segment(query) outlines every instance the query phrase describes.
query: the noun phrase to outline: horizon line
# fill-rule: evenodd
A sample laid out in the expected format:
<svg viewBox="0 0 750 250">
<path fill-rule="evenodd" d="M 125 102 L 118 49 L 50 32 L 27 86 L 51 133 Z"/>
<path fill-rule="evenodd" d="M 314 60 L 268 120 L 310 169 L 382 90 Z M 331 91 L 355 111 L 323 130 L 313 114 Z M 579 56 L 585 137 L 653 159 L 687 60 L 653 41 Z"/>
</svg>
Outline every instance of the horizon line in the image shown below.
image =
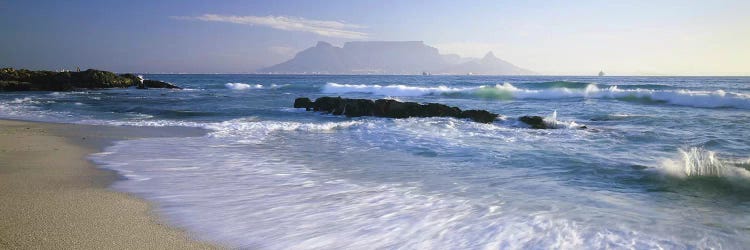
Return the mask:
<svg viewBox="0 0 750 250">
<path fill-rule="evenodd" d="M 159 74 L 188 75 L 212 74 L 241 75 L 276 75 L 313 76 L 317 75 L 326 76 L 424 76 L 420 74 L 330 74 L 318 73 L 314 74 L 306 73 L 277 73 L 239 72 L 221 73 L 223 72 L 211 72 L 191 73 L 183 72 L 179 73 L 173 72 L 158 72 L 154 73 L 148 72 L 115 72 L 118 73 Z M 514 76 L 532 76 L 546 77 L 563 76 L 586 77 L 599 77 L 603 78 L 612 77 L 750 77 L 750 74 L 744 75 L 626 75 L 628 74 L 620 75 L 613 75 L 599 76 L 595 74 L 586 75 L 582 74 L 544 74 L 522 75 L 514 75 L 510 74 L 506 75 L 494 75 L 474 74 L 470 75 L 464 74 L 431 74 L 424 77 L 435 76 Z"/>
</svg>

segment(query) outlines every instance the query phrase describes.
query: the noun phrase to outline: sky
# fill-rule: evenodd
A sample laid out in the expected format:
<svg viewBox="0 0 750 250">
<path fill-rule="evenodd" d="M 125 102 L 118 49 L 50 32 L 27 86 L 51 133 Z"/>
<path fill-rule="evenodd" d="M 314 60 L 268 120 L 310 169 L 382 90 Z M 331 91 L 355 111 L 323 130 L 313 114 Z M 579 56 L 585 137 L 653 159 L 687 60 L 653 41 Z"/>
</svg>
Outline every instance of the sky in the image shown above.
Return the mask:
<svg viewBox="0 0 750 250">
<path fill-rule="evenodd" d="M 603 70 L 610 75 L 750 75 L 750 0 L 700 1 L 406 1 L 204 1 L 180 0 L 148 1 L 132 0 L 66 1 L 0 0 L 0 67 L 7 67 L 55 70 L 59 69 L 92 68 L 121 72 L 218 73 L 248 73 L 292 58 L 295 53 L 315 45 L 317 41 L 326 41 L 339 46 L 349 41 L 422 41 L 446 54 L 451 53 L 467 57 L 480 57 L 491 50 L 498 57 L 524 68 L 546 75 L 591 75 Z"/>
</svg>

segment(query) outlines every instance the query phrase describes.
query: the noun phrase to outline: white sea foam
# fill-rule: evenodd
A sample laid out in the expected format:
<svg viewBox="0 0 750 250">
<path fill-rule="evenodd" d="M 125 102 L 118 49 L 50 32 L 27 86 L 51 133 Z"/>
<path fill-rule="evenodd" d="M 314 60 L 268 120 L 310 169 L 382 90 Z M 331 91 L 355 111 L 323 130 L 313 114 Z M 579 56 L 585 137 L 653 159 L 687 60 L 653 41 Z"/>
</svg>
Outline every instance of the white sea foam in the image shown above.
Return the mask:
<svg viewBox="0 0 750 250">
<path fill-rule="evenodd" d="M 75 122 L 77 123 L 95 125 L 129 126 L 146 127 L 184 127 L 201 128 L 205 128 L 211 123 L 205 123 L 186 121 L 174 120 L 152 119 L 146 119 L 154 116 L 143 114 L 138 114 L 135 120 L 111 120 L 89 119 L 82 119 Z"/>
<path fill-rule="evenodd" d="M 226 88 L 234 90 L 238 90 L 259 89 L 275 89 L 285 87 L 289 85 L 290 84 L 269 84 L 271 85 L 256 84 L 238 83 L 240 82 L 236 83 L 226 83 L 225 86 Z"/>
<path fill-rule="evenodd" d="M 416 183 L 395 184 L 348 180 L 311 168 L 295 157 L 295 151 L 284 152 L 269 150 L 267 146 L 226 147 L 223 141 L 210 137 L 196 138 L 154 138 L 120 142 L 106 150 L 110 153 L 93 155 L 92 159 L 103 166 L 121 172 L 129 179 L 115 184 L 115 188 L 136 193 L 156 202 L 159 212 L 173 223 L 197 233 L 201 237 L 240 248 L 289 249 L 463 249 L 602 248 L 616 246 L 641 248 L 686 247 L 681 243 L 621 227 L 580 223 L 567 218 L 564 214 L 534 213 L 506 204 L 509 199 L 518 199 L 518 196 L 473 198 L 426 192 Z M 557 203 L 544 205 L 555 210 Z M 269 129 L 258 125 L 257 130 Z"/>
<path fill-rule="evenodd" d="M 290 85 L 288 84 L 271 84 L 270 87 L 271 89 L 280 88 L 286 87 Z"/>
<path fill-rule="evenodd" d="M 260 84 L 256 84 L 238 83 L 226 83 L 225 86 L 226 88 L 234 90 L 239 90 L 258 89 L 262 89 L 263 87 L 264 86 Z"/>
<path fill-rule="evenodd" d="M 610 99 L 639 99 L 665 102 L 674 105 L 709 108 L 728 107 L 750 109 L 750 95 L 742 93 L 734 93 L 721 90 L 709 91 L 677 90 L 627 89 L 621 89 L 617 86 L 610 86 L 606 88 L 600 88 L 593 83 L 583 89 L 577 88 L 562 88 L 528 89 L 518 88 L 509 83 L 498 84 L 494 86 L 462 87 L 464 88 L 443 86 L 431 87 L 423 87 L 403 85 L 359 85 L 328 83 L 323 88 L 321 92 L 330 94 L 353 93 L 368 93 L 385 96 L 418 96 L 440 94 L 463 94 L 482 98 L 506 100 L 515 99 L 552 99 L 575 98 Z"/>
<path fill-rule="evenodd" d="M 269 135 L 278 131 L 305 131 L 309 132 L 322 131 L 329 131 L 348 128 L 363 124 L 362 121 L 325 122 L 323 123 L 310 123 L 283 121 L 260 121 L 251 117 L 238 119 L 217 123 L 206 124 L 202 127 L 215 131 L 208 135 L 214 137 L 231 137 L 236 138 L 236 143 L 259 143 Z"/>
<path fill-rule="evenodd" d="M 16 98 L 6 103 L 13 104 L 38 104 L 39 102 L 35 100 L 30 97 L 26 97 L 22 98 Z"/>
</svg>

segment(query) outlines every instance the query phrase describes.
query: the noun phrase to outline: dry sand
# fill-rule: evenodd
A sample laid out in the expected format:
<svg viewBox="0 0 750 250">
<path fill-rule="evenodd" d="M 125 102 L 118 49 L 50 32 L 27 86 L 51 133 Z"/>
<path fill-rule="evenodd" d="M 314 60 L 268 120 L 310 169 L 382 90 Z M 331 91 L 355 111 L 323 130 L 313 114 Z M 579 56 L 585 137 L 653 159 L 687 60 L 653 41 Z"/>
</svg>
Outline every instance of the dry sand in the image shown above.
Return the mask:
<svg viewBox="0 0 750 250">
<path fill-rule="evenodd" d="M 127 129 L 113 127 L 23 122 L 0 120 L 0 249 L 210 249 L 216 246 L 194 240 L 185 232 L 166 225 L 152 214 L 150 205 L 144 201 L 123 193 L 114 192 L 106 188 L 119 177 L 113 172 L 99 169 L 87 160 L 86 156 L 97 151 L 111 140 L 127 137 Z"/>
</svg>

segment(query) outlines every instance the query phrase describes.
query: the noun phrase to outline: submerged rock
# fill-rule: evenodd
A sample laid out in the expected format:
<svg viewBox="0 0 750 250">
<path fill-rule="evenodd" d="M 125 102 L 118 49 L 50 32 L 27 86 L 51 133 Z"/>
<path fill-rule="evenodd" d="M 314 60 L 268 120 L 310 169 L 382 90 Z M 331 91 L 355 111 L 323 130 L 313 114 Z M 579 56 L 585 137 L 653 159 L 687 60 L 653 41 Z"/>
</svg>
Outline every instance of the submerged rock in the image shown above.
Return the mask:
<svg viewBox="0 0 750 250">
<path fill-rule="evenodd" d="M 320 97 L 313 102 L 308 98 L 297 98 L 294 103 L 294 108 L 304 108 L 309 111 L 310 110 L 329 113 L 336 115 L 344 115 L 348 117 L 370 116 L 394 118 L 423 117 L 444 117 L 467 118 L 477 122 L 490 123 L 494 121 L 498 115 L 484 110 L 472 110 L 462 111 L 458 108 L 436 103 L 421 104 L 414 102 L 401 102 L 390 99 L 379 99 L 374 101 L 369 99 L 353 99 L 337 97 Z"/>
</svg>

